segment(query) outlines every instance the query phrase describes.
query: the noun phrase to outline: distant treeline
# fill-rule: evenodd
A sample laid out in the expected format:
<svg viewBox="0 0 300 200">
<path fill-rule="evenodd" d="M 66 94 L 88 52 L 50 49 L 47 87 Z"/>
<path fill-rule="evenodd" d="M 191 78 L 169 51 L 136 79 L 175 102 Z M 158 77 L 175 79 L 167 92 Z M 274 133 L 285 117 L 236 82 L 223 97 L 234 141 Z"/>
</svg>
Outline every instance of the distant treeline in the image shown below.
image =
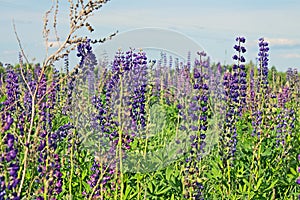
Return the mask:
<svg viewBox="0 0 300 200">
<path fill-rule="evenodd" d="M 284 84 L 286 83 L 286 78 L 287 72 L 293 70 L 292 68 L 289 68 L 286 72 L 278 71 L 275 66 L 272 66 L 269 70 L 268 76 L 269 82 L 271 85 L 275 83 L 279 83 Z M 5 64 L 5 66 L 1 61 L 0 63 L 0 74 L 4 74 L 5 73 L 5 69 L 10 68 L 18 69 L 21 66 L 18 64 L 13 65 L 9 64 Z M 258 67 L 251 61 L 245 65 L 247 73 L 248 78 L 249 78 L 251 69 L 254 69 L 254 73 L 257 74 L 258 72 Z M 222 65 L 223 73 L 226 71 L 232 72 L 232 66 L 234 65 Z M 32 64 L 26 66 L 28 67 L 25 68 L 33 70 L 35 66 L 39 66 L 40 65 L 39 63 L 35 64 L 30 63 Z M 213 70 L 217 70 L 218 66 L 218 63 L 213 63 L 211 67 L 212 67 Z M 50 66 L 48 69 L 48 70 L 52 71 Z M 95 70 L 98 71 L 98 69 L 96 66 Z M 299 72 L 299 76 L 300 78 L 300 74 Z M 61 73 L 64 74 L 64 72 Z"/>
</svg>

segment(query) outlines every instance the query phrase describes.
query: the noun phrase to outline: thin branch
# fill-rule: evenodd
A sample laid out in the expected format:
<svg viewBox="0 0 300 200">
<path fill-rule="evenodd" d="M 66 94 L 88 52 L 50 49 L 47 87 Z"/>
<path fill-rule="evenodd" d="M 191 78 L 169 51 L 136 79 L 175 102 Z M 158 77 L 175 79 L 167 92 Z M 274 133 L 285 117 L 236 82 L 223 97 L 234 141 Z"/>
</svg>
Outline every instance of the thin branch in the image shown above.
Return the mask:
<svg viewBox="0 0 300 200">
<path fill-rule="evenodd" d="M 48 19 L 48 15 L 52 12 L 53 8 L 53 3 L 51 7 L 47 12 L 46 10 L 46 12 L 43 19 L 44 24 L 43 27 L 43 36 L 45 40 L 46 50 L 46 54 L 45 58 L 46 57 L 48 56 L 49 44 L 48 45 L 49 41 L 49 38 L 48 38 L 50 31 L 50 29 L 47 29 L 49 20 Z"/>
<path fill-rule="evenodd" d="M 58 10 L 59 4 L 59 0 L 56 0 L 55 10 L 53 20 L 54 20 L 53 25 L 54 30 L 55 34 L 56 40 L 60 46 L 60 39 L 58 35 L 57 26 L 57 20 Z"/>
<path fill-rule="evenodd" d="M 14 32 L 19 46 L 22 56 L 25 58 L 27 64 L 29 64 L 29 62 L 24 52 L 21 42 L 17 33 L 15 24 L 14 19 L 12 20 Z"/>
<path fill-rule="evenodd" d="M 50 65 L 61 58 L 66 54 L 70 54 L 70 50 L 67 48 L 71 48 L 74 50 L 76 46 L 80 43 L 84 42 L 88 39 L 85 37 L 81 37 L 77 38 L 74 34 L 77 30 L 84 26 L 88 27 L 88 30 L 92 32 L 93 30 L 92 26 L 87 22 L 86 22 L 88 18 L 92 15 L 92 12 L 102 7 L 102 5 L 109 1 L 103 0 L 99 0 L 94 2 L 90 1 L 85 5 L 83 0 L 78 0 L 74 8 L 73 0 L 68 0 L 70 4 L 70 11 L 69 16 L 71 20 L 70 25 L 70 31 L 65 40 L 56 51 L 44 60 L 43 65 L 44 66 Z M 48 33 L 47 26 L 48 20 L 47 18 L 53 7 L 53 5 L 50 10 L 46 13 L 44 21 L 45 25 L 44 26 L 45 37 L 48 37 Z M 104 42 L 108 39 L 110 39 L 119 32 L 115 32 L 108 37 L 103 39 L 98 40 L 94 40 L 94 43 L 99 42 Z M 56 5 L 56 10 L 54 14 L 54 19 L 56 18 L 58 9 Z M 56 20 L 54 20 L 54 28 L 56 28 Z M 81 4 L 81 9 L 79 13 L 77 12 Z M 59 0 L 56 0 L 57 5 Z"/>
</svg>

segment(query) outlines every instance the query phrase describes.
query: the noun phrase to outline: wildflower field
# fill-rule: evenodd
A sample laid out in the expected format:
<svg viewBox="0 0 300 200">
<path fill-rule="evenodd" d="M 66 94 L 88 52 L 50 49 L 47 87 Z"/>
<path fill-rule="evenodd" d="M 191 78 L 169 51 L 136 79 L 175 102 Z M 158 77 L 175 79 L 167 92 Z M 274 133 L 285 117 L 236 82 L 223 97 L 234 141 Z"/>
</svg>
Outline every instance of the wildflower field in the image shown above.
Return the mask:
<svg viewBox="0 0 300 200">
<path fill-rule="evenodd" d="M 107 39 L 95 40 L 71 35 L 83 24 L 92 32 L 92 26 L 86 22 L 88 15 L 102 6 L 107 1 L 79 1 L 79 6 L 70 2 L 70 35 L 58 50 L 46 58 L 42 64 L 29 63 L 21 47 L 18 64 L 14 66 L 8 64 L 0 68 L 0 200 L 37 199 L 35 200 L 84 199 L 122 200 L 129 199 L 146 200 L 159 199 L 163 200 L 188 199 L 192 200 L 247 199 L 259 200 L 266 199 L 290 200 L 299 198 L 300 190 L 300 77 L 296 69 L 291 68 L 284 72 L 278 72 L 275 67 L 269 67 L 269 46 L 263 37 L 257 40 L 258 65 L 247 63 L 246 50 L 246 37 L 234 37 L 236 45 L 232 46 L 236 53 L 232 57 L 233 65 L 223 65 L 211 61 L 206 52 L 191 52 L 199 57 L 195 60 L 187 59 L 187 63 L 177 62 L 175 58 L 164 55 L 158 60 L 150 60 L 142 49 L 126 49 L 117 51 L 113 60 L 99 61 L 93 51 L 93 45 Z M 77 66 L 69 66 L 69 54 L 75 50 L 79 59 Z M 48 22 L 45 19 L 45 38 L 49 37 Z M 64 60 L 64 66 L 58 66 L 54 63 L 60 59 Z"/>
</svg>

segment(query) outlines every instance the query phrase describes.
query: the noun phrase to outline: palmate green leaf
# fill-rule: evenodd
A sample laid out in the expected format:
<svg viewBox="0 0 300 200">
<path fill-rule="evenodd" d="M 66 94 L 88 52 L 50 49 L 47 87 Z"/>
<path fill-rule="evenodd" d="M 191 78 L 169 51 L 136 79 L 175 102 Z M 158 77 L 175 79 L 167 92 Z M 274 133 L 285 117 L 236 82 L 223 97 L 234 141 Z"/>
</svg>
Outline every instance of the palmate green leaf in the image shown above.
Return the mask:
<svg viewBox="0 0 300 200">
<path fill-rule="evenodd" d="M 128 199 L 127 198 L 131 192 L 132 191 L 132 187 L 129 185 L 127 185 L 126 188 L 124 195 L 124 199 Z"/>
<path fill-rule="evenodd" d="M 178 189 L 178 191 L 180 191 L 182 187 L 181 188 L 181 183 L 180 179 L 176 179 L 174 175 L 173 177 L 172 175 L 170 183 L 171 184 L 173 188 Z"/>
<path fill-rule="evenodd" d="M 295 178 L 295 176 L 291 174 L 287 174 L 288 178 L 287 176 L 287 180 L 285 180 L 287 183 L 288 184 L 293 182 Z"/>
<path fill-rule="evenodd" d="M 239 166 L 237 170 L 237 175 L 235 175 L 239 178 L 241 178 L 245 176 L 244 173 L 245 175 L 244 166 L 243 164 L 240 168 Z"/>
<path fill-rule="evenodd" d="M 276 180 L 272 182 L 270 186 L 263 191 L 265 192 L 273 188 L 275 188 L 273 187 L 277 184 L 278 180 L 277 178 Z"/>
<path fill-rule="evenodd" d="M 210 176 L 210 178 L 218 180 L 221 179 L 222 175 L 222 173 L 218 166 L 217 167 L 217 163 L 213 162 L 212 162 L 213 164 L 213 168 L 209 171 L 211 172 L 207 174 L 210 174 L 207 176 Z"/>
<path fill-rule="evenodd" d="M 134 199 L 135 199 L 136 195 L 137 197 L 138 191 L 136 191 L 136 192 L 131 195 L 130 194 L 129 200 Z"/>
<path fill-rule="evenodd" d="M 246 185 L 249 185 L 248 179 L 247 181 L 245 178 L 242 180 Z"/>
<path fill-rule="evenodd" d="M 72 182 L 72 186 L 73 188 L 79 185 L 79 183 L 77 182 Z"/>
<path fill-rule="evenodd" d="M 3 96 L 0 96 L 0 109 L 2 105 L 1 103 L 2 103 L 6 100 L 6 96 L 5 95 L 1 95 Z"/>
<path fill-rule="evenodd" d="M 153 194 L 154 191 L 152 182 L 148 182 L 148 184 L 147 184 L 150 194 Z"/>
<path fill-rule="evenodd" d="M 271 153 L 273 153 L 271 149 L 267 148 L 262 154 L 262 156 L 269 156 L 273 154 Z"/>
<path fill-rule="evenodd" d="M 297 173 L 294 168 L 290 168 L 290 172 L 294 175 L 297 176 Z"/>
<path fill-rule="evenodd" d="M 92 190 L 89 184 L 84 181 L 82 183 L 87 193 L 90 193 Z"/>
<path fill-rule="evenodd" d="M 164 194 L 168 192 L 168 191 L 172 189 L 172 187 L 170 186 L 166 187 L 168 188 L 164 188 L 164 189 L 159 191 L 154 194 L 158 196 L 159 196 Z"/>
<path fill-rule="evenodd" d="M 26 179 L 29 180 L 30 180 L 32 176 L 31 172 L 32 174 L 31 170 L 27 170 L 26 173 Z"/>
<path fill-rule="evenodd" d="M 167 167 L 166 172 L 166 180 L 169 181 L 171 177 L 172 173 L 172 169 L 169 167 Z"/>
<path fill-rule="evenodd" d="M 238 188 L 237 186 L 239 192 L 241 193 L 245 192 L 243 190 L 243 188 L 242 184 L 238 184 Z M 244 184 L 244 186 L 245 186 L 245 185 Z"/>
<path fill-rule="evenodd" d="M 175 200 L 175 198 L 174 194 L 172 194 L 171 199 L 171 200 Z"/>
<path fill-rule="evenodd" d="M 54 118 L 52 124 L 53 122 L 52 127 L 53 131 L 57 130 L 59 127 L 64 125 L 68 123 L 69 121 L 69 117 L 65 116 L 62 115 L 58 113 L 59 114 L 56 114 Z"/>
<path fill-rule="evenodd" d="M 264 179 L 264 177 L 263 177 L 259 178 L 259 179 L 255 187 L 255 191 L 259 191 L 257 190 L 261 187 L 260 186 L 262 183 Z"/>
<path fill-rule="evenodd" d="M 87 169 L 84 169 L 81 174 L 81 179 L 84 180 L 87 175 Z"/>
<path fill-rule="evenodd" d="M 243 192 L 246 192 L 247 190 L 247 185 L 245 183 L 243 187 Z"/>
</svg>

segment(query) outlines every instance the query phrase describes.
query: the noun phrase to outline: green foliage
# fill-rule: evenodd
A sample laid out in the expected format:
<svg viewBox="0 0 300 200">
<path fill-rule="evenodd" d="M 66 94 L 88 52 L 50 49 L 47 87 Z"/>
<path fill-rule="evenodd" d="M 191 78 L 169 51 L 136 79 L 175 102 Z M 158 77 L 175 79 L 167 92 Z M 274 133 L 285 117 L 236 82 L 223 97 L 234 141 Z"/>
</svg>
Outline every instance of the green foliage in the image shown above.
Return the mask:
<svg viewBox="0 0 300 200">
<path fill-rule="evenodd" d="M 295 181 L 299 176 L 298 167 L 300 163 L 297 159 L 300 149 L 300 127 L 299 118 L 300 114 L 299 103 L 296 98 L 286 103 L 286 107 L 271 107 L 268 102 L 261 105 L 263 110 L 262 114 L 263 122 L 260 127 L 262 134 L 260 138 L 251 135 L 254 128 L 251 108 L 247 110 L 236 122 L 238 144 L 235 157 L 231 165 L 223 162 L 220 152 L 219 138 L 216 122 L 212 112 L 208 111 L 208 127 L 214 127 L 207 131 L 207 142 L 212 142 L 209 154 L 203 157 L 195 167 L 201 167 L 201 174 L 197 174 L 197 179 L 201 179 L 203 186 L 203 196 L 207 199 L 296 199 L 300 188 Z M 184 199 L 184 195 L 188 190 L 184 185 L 186 155 L 177 157 L 176 148 L 165 151 L 159 151 L 176 139 L 176 130 L 180 121 L 179 112 L 176 101 L 172 101 L 164 96 L 160 97 L 151 94 L 147 98 L 149 115 L 147 131 L 147 137 L 135 137 L 127 154 L 136 159 L 126 161 L 123 165 L 133 167 L 124 171 L 118 170 L 112 174 L 113 178 L 105 185 L 101 194 L 104 199 L 128 199 L 163 199 Z M 58 194 L 57 199 L 88 199 L 95 190 L 88 184 L 94 172 L 93 169 L 96 158 L 94 154 L 78 142 L 79 134 L 77 130 L 71 128 L 69 136 L 57 143 L 58 146 L 55 151 L 48 150 L 49 156 L 57 154 L 61 157 L 60 165 L 63 182 L 62 193 Z M 33 152 L 26 170 L 23 196 L 29 199 L 34 198 L 41 193 L 40 184 L 35 180 L 48 181 L 44 178 L 39 179 L 41 173 L 37 170 L 38 160 L 38 152 Z M 52 112 L 53 118 L 50 132 L 55 132 L 62 126 L 73 120 L 72 118 L 61 111 L 66 101 L 65 91 L 61 90 L 61 94 L 54 112 Z M 285 144 L 277 146 L 278 135 L 276 127 L 281 117 L 293 108 L 295 112 L 295 127 L 286 126 Z M 278 93 L 286 83 L 286 74 L 278 71 L 272 66 L 268 78 L 272 92 Z M 41 118 L 38 114 L 34 116 L 32 132 L 39 131 Z M 10 131 L 18 135 L 20 142 L 25 139 L 20 135 L 15 123 Z M 39 135 L 31 135 L 33 149 L 37 147 Z M 0 109 L 3 115 L 3 103 L 7 98 L 5 94 L 1 92 L 0 101 Z M 21 142 L 18 146 L 22 150 L 18 159 L 23 160 L 26 148 Z M 99 166 L 101 181 L 106 173 L 105 166 Z M 53 68 L 49 67 L 45 71 L 48 78 L 51 79 L 53 72 Z M 105 106 L 105 90 L 100 90 L 99 95 Z M 25 70 L 33 72 L 35 68 L 28 64 Z M 247 71 L 254 67 L 252 62 L 245 66 Z M 25 122 L 25 131 L 30 126 L 30 120 Z M 65 79 L 62 83 L 61 88 L 66 88 L 67 82 Z M 3 143 L 5 136 L 1 133 L 1 146 Z M 5 69 L 0 66 L 0 74 L 4 73 Z M 62 78 L 67 78 L 66 74 L 60 74 Z M 1 153 L 6 151 L 0 146 Z M 123 185 L 122 195 L 119 189 Z M 82 106 L 90 107 L 87 103 Z M 2 92 L 6 85 L 2 85 Z M 17 70 L 21 66 L 15 66 Z M 232 66 L 228 66 L 229 72 Z M 257 76 L 257 68 L 254 72 Z M 1 122 L 1 128 L 5 125 Z M 21 176 L 21 170 L 17 176 Z M 22 92 L 21 97 L 25 97 Z M 1 163 L 1 167 L 5 165 Z"/>
</svg>

